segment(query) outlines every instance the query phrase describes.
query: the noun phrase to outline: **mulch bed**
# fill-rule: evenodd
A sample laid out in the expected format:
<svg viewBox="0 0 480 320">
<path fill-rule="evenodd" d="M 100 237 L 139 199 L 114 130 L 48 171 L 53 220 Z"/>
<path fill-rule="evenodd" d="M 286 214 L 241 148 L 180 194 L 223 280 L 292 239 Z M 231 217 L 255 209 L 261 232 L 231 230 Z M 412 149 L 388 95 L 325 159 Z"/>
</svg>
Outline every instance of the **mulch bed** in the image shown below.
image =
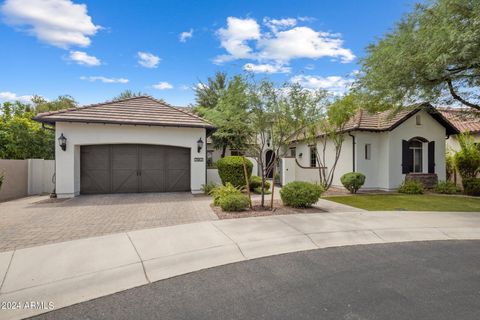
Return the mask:
<svg viewBox="0 0 480 320">
<path fill-rule="evenodd" d="M 296 214 L 315 213 L 325 212 L 325 211 L 315 207 L 309 208 L 293 208 L 284 206 L 280 200 L 274 200 L 274 209 L 272 210 L 269 209 L 270 200 L 264 202 L 266 206 L 262 208 L 259 201 L 252 201 L 253 210 L 247 208 L 247 210 L 239 212 L 225 212 L 219 207 L 217 207 L 211 204 L 212 209 L 217 216 L 221 219 L 231 219 L 253 217 L 280 215 Z"/>
</svg>

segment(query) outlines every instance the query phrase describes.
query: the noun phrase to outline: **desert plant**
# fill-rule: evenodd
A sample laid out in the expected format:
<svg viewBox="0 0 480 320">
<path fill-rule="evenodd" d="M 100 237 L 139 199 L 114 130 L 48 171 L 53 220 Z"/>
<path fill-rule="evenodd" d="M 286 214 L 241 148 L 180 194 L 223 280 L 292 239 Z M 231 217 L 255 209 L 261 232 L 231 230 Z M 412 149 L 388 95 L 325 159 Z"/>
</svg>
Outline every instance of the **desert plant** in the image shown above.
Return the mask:
<svg viewBox="0 0 480 320">
<path fill-rule="evenodd" d="M 219 204 L 223 211 L 231 212 L 232 211 L 242 211 L 249 206 L 249 200 L 244 194 L 240 194 L 232 193 L 220 198 L 219 203 Z"/>
<path fill-rule="evenodd" d="M 357 172 L 352 172 L 342 175 L 340 179 L 343 186 L 353 194 L 357 193 L 358 190 L 362 187 L 365 182 L 365 175 L 361 173 Z"/>
<path fill-rule="evenodd" d="M 261 188 L 262 182 L 262 181 L 261 177 L 257 176 L 251 176 L 250 181 L 250 189 L 253 190 L 257 188 Z M 264 189 L 269 191 L 271 183 L 267 181 L 265 181 L 264 185 Z"/>
<path fill-rule="evenodd" d="M 457 191 L 457 187 L 454 183 L 447 181 L 439 181 L 435 187 L 434 190 L 435 192 L 445 194 L 455 194 Z"/>
<path fill-rule="evenodd" d="M 280 191 L 281 198 L 283 203 L 288 206 L 301 208 L 308 207 L 317 202 L 324 191 L 324 188 L 320 185 L 307 182 L 299 181 L 296 181 L 286 184 Z"/>
<path fill-rule="evenodd" d="M 408 179 L 406 179 L 398 189 L 398 192 L 408 194 L 423 194 L 424 190 L 424 186 L 421 182 Z"/>
<path fill-rule="evenodd" d="M 212 196 L 214 201 L 214 205 L 216 206 L 220 205 L 220 200 L 228 195 L 233 194 L 241 194 L 241 191 L 230 183 L 228 183 L 224 186 L 219 186 L 213 189 L 210 193 Z"/>
<path fill-rule="evenodd" d="M 215 183 L 213 182 L 209 182 L 206 184 L 202 184 L 201 189 L 205 194 L 211 194 L 212 190 L 219 186 Z"/>
<path fill-rule="evenodd" d="M 475 178 L 480 171 L 480 152 L 479 148 L 475 144 L 473 138 L 468 134 L 460 134 L 458 139 L 461 149 L 454 155 L 455 163 L 456 167 L 462 178 L 462 181 L 464 181 L 470 178 Z M 465 183 L 463 182 L 462 183 L 465 189 Z"/>
<path fill-rule="evenodd" d="M 0 190 L 1 188 L 5 178 L 5 172 L 1 171 L 3 172 L 0 172 Z"/>
<path fill-rule="evenodd" d="M 231 183 L 234 187 L 245 187 L 245 181 L 244 166 L 243 168 L 244 161 L 242 156 L 227 156 L 217 161 L 218 172 L 223 184 Z M 253 164 L 250 160 L 246 159 L 247 174 L 249 179 L 251 175 L 253 167 Z"/>
<path fill-rule="evenodd" d="M 464 190 L 464 192 L 468 195 L 476 196 L 480 196 L 480 178 L 470 178 L 463 180 Z"/>
</svg>

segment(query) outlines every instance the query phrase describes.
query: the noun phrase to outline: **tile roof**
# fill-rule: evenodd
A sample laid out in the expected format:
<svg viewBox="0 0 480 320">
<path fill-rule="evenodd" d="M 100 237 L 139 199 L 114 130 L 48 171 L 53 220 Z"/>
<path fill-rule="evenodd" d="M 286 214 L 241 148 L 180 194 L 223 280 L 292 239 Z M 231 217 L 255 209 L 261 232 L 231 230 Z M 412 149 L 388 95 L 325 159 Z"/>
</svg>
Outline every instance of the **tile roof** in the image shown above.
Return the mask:
<svg viewBox="0 0 480 320">
<path fill-rule="evenodd" d="M 200 127 L 214 130 L 213 125 L 200 117 L 190 112 L 181 110 L 181 108 L 176 108 L 148 96 L 140 96 L 132 98 L 90 105 L 82 107 L 43 113 L 39 114 L 32 119 L 40 122 L 52 124 L 56 122 L 108 123 L 113 124 L 141 125 L 162 126 L 189 127 Z"/>
<path fill-rule="evenodd" d="M 455 108 L 457 109 L 449 108 L 440 108 L 439 110 L 442 115 L 446 118 L 461 132 L 480 133 L 480 112 L 472 109 L 471 110 L 463 109 Z"/>
</svg>

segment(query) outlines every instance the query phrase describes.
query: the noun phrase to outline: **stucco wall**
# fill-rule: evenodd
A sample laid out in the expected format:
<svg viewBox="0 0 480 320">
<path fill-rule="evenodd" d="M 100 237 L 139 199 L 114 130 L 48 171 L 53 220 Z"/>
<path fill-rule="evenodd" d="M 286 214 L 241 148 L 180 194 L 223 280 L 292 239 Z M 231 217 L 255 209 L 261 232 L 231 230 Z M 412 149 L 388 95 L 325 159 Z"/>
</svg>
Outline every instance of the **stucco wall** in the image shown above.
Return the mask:
<svg viewBox="0 0 480 320">
<path fill-rule="evenodd" d="M 67 123 L 58 122 L 56 125 L 56 137 L 58 138 L 62 132 L 67 139 L 67 150 L 63 151 L 56 143 L 56 191 L 58 197 L 71 197 L 79 194 L 80 190 L 80 145 L 87 145 L 129 143 L 136 144 L 148 144 L 174 146 L 190 148 L 191 152 L 191 189 L 192 193 L 201 192 L 201 185 L 206 182 L 206 147 L 199 154 L 197 151 L 197 142 L 199 138 L 206 142 L 206 130 L 202 128 L 166 127 L 152 126 L 144 126 L 101 124 Z M 203 162 L 195 162 L 193 158 L 203 158 Z"/>
<path fill-rule="evenodd" d="M 5 173 L 3 184 L 0 190 L 0 201 L 3 201 L 28 196 L 28 160 L 8 160 L 0 159 L 0 173 L 3 172 Z"/>
<path fill-rule="evenodd" d="M 359 131 L 352 133 L 356 138 L 356 162 L 355 171 L 362 173 L 367 177 L 363 189 L 384 189 L 388 188 L 389 170 L 388 162 L 389 156 L 389 132 L 366 132 Z M 365 144 L 371 144 L 371 155 L 370 160 L 365 159 Z"/>
</svg>

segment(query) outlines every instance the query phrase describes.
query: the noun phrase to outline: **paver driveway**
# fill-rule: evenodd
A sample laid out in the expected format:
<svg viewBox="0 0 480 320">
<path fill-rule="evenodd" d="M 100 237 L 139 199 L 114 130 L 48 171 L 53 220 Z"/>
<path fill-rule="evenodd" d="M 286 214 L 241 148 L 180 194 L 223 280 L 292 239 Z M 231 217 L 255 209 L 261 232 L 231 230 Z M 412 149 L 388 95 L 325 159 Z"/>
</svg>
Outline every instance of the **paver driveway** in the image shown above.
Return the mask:
<svg viewBox="0 0 480 320">
<path fill-rule="evenodd" d="M 37 245 L 89 237 L 132 230 L 165 226 L 217 219 L 210 207 L 211 198 L 204 196 L 194 196 L 189 193 L 152 193 L 144 194 L 86 195 L 67 200 L 59 199 L 53 202 L 47 197 L 32 197 L 0 203 L 0 251 L 5 251 L 17 248 L 29 247 Z"/>
</svg>

